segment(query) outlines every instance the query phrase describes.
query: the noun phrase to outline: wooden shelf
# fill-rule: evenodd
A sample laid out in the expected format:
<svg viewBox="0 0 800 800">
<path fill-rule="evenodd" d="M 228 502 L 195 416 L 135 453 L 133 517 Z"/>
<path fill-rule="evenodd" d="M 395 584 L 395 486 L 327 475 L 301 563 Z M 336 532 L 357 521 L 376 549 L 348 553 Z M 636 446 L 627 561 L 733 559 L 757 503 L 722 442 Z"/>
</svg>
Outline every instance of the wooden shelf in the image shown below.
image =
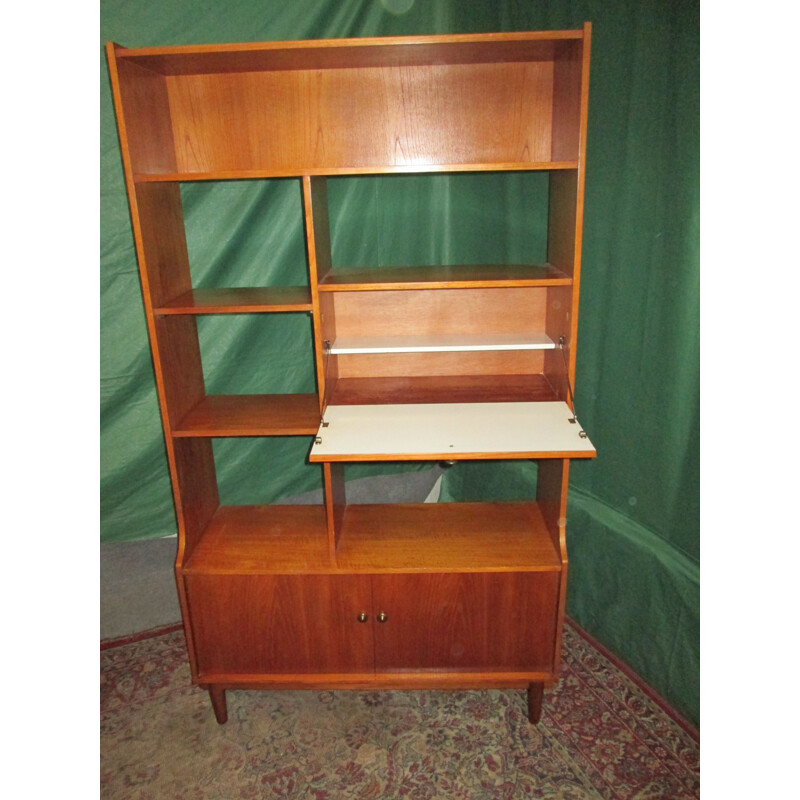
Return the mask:
<svg viewBox="0 0 800 800">
<path fill-rule="evenodd" d="M 220 506 L 216 512 L 183 568 L 184 573 L 227 574 L 250 573 L 292 573 L 331 572 L 333 568 L 328 553 L 328 542 L 324 509 L 320 506 L 273 505 L 269 506 Z"/>
<path fill-rule="evenodd" d="M 536 503 L 493 503 L 352 505 L 347 507 L 335 563 L 329 558 L 324 509 L 319 506 L 220 506 L 183 569 L 186 574 L 243 574 L 391 572 L 432 572 L 558 571 L 563 566 Z"/>
<path fill-rule="evenodd" d="M 483 172 L 562 171 L 577 170 L 578 162 L 573 160 L 554 161 L 488 163 L 406 164 L 383 165 L 379 164 L 363 167 L 316 167 L 304 165 L 300 168 L 288 168 L 271 167 L 260 169 L 241 169 L 201 171 L 163 172 L 137 172 L 132 176 L 135 184 L 154 183 L 174 183 L 204 181 L 243 180 L 278 178 L 293 178 L 305 176 L 352 176 L 361 175 Z"/>
<path fill-rule="evenodd" d="M 283 394 L 279 395 L 208 395 L 188 413 L 172 431 L 173 437 L 223 437 L 246 436 L 312 435 L 317 432 L 320 422 L 319 402 L 316 394 Z"/>
<path fill-rule="evenodd" d="M 246 288 L 199 288 L 186 292 L 155 309 L 154 313 L 158 315 L 248 313 L 309 311 L 313 309 L 310 290 L 306 287 L 248 287 Z"/>
<path fill-rule="evenodd" d="M 330 379 L 328 390 L 328 404 L 333 405 L 368 405 L 397 403 L 400 398 L 409 403 L 470 403 L 554 401 L 558 399 L 554 390 L 543 374 L 526 375 L 466 375 L 418 377 L 352 378 Z"/>
<path fill-rule="evenodd" d="M 504 288 L 571 285 L 571 278 L 551 264 L 538 265 L 462 265 L 361 268 L 335 268 L 320 279 L 319 292 L 344 291 L 368 291 L 428 289 Z"/>
<path fill-rule="evenodd" d="M 372 572 L 445 571 L 556 571 L 561 569 L 561 563 L 536 502 L 526 503 L 453 503 L 392 505 L 349 505 L 345 512 L 337 555 L 337 566 L 342 570 Z"/>
<path fill-rule="evenodd" d="M 555 344 L 545 333 L 539 334 L 438 334 L 430 335 L 339 337 L 332 344 L 329 351 L 331 355 L 393 353 L 480 352 L 486 351 L 527 350 L 546 350 L 555 348 Z"/>
<path fill-rule="evenodd" d="M 358 405 L 326 406 L 323 425 L 308 458 L 312 462 L 414 460 L 580 458 L 595 457 L 595 449 L 578 424 L 570 422 L 572 414 L 565 402 L 531 402 L 527 403 L 470 403 Z"/>
<path fill-rule="evenodd" d="M 411 66 L 553 60 L 560 42 L 581 41 L 585 31 L 577 29 L 561 31 L 459 34 L 397 37 L 370 37 L 225 44 L 186 45 L 129 49 L 116 47 L 117 59 L 131 62 L 162 75 L 181 75 L 286 70 L 305 70 Z"/>
</svg>

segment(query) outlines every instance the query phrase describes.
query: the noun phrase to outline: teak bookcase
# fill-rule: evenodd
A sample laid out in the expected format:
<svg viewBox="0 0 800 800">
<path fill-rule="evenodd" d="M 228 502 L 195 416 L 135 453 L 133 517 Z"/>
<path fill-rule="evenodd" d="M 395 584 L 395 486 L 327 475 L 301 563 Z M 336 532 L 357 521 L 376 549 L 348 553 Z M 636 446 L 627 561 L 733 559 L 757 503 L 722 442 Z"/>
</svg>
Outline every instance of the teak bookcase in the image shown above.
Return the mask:
<svg viewBox="0 0 800 800">
<path fill-rule="evenodd" d="M 528 687 L 530 720 L 539 720 L 543 686 L 557 679 L 567 578 L 565 525 L 569 460 L 596 455 L 573 413 L 588 94 L 590 23 L 581 29 L 552 32 L 377 38 L 126 49 L 109 42 L 107 52 L 179 530 L 176 575 L 194 683 L 208 689 L 218 722 L 225 722 L 227 688 Z M 326 181 L 329 175 L 545 170 L 549 176 L 547 263 L 346 268 L 333 265 Z M 180 192 L 180 182 L 295 177 L 302 185 L 308 268 L 308 286 L 201 289 L 192 287 Z M 197 328 L 197 315 L 299 313 L 312 315 L 317 394 L 206 395 Z M 347 505 L 343 469 L 346 462 L 535 458 L 538 476 L 529 502 Z M 212 438 L 289 436 L 308 436 L 310 462 L 322 465 L 325 502 L 318 506 L 226 506 L 219 503 Z"/>
</svg>

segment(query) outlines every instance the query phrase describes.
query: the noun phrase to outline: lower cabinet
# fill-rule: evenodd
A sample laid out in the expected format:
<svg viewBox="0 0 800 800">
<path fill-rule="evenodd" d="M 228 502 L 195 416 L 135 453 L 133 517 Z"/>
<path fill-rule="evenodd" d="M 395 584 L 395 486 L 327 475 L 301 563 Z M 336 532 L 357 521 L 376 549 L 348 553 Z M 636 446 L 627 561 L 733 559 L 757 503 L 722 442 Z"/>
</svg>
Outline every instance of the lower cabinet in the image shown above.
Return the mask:
<svg viewBox="0 0 800 800">
<path fill-rule="evenodd" d="M 203 575 L 185 577 L 197 673 L 202 677 L 310 674 L 334 674 L 372 671 L 374 660 L 373 638 L 369 626 L 358 622 L 358 614 L 371 606 L 371 581 L 369 576 L 347 575 Z"/>
<path fill-rule="evenodd" d="M 556 613 L 560 572 L 481 573 L 462 573 L 377 575 L 372 577 L 375 613 L 385 615 L 385 622 L 377 616 L 375 628 L 375 672 L 426 670 L 462 672 L 550 672 L 553 668 L 553 656 L 556 628 Z"/>
<path fill-rule="evenodd" d="M 397 673 L 553 673 L 554 667 L 560 571 L 531 572 L 274 575 L 189 574 L 185 582 L 198 683 L 297 683 L 297 676 L 322 676 L 333 685 L 346 683 L 356 674 L 362 682 Z"/>
</svg>

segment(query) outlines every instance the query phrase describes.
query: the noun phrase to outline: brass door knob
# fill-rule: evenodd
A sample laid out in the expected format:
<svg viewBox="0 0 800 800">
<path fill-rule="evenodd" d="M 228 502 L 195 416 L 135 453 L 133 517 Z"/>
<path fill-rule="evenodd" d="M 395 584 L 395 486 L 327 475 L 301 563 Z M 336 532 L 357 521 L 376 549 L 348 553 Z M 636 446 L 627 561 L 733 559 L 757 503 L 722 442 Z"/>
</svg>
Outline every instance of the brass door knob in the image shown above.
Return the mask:
<svg viewBox="0 0 800 800">
<path fill-rule="evenodd" d="M 388 618 L 386 614 L 387 613 L 381 612 L 377 615 L 377 621 L 380 623 L 385 623 L 388 619 Z"/>
<path fill-rule="evenodd" d="M 357 621 L 361 623 L 366 623 L 368 620 L 368 616 L 365 612 L 361 612 L 357 617 Z"/>
</svg>

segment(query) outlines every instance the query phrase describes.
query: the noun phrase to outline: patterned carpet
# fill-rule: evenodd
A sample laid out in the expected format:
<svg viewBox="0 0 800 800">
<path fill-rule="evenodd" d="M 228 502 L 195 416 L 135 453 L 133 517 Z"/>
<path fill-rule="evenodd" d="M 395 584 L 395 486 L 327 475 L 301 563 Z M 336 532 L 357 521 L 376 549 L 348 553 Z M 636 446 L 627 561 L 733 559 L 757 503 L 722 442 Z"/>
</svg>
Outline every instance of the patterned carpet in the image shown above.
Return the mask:
<svg viewBox="0 0 800 800">
<path fill-rule="evenodd" d="M 218 726 L 206 692 L 192 686 L 182 632 L 175 631 L 101 647 L 101 797 L 105 800 L 250 800 L 281 797 L 308 800 L 370 800 L 380 798 L 483 800 L 525 798 L 641 800 L 699 798 L 699 746 L 696 733 L 667 714 L 654 699 L 571 626 L 565 626 L 562 678 L 558 686 L 546 692 L 541 724 L 528 725 L 526 694 L 515 690 L 427 692 L 228 691 L 228 724 Z"/>
</svg>

